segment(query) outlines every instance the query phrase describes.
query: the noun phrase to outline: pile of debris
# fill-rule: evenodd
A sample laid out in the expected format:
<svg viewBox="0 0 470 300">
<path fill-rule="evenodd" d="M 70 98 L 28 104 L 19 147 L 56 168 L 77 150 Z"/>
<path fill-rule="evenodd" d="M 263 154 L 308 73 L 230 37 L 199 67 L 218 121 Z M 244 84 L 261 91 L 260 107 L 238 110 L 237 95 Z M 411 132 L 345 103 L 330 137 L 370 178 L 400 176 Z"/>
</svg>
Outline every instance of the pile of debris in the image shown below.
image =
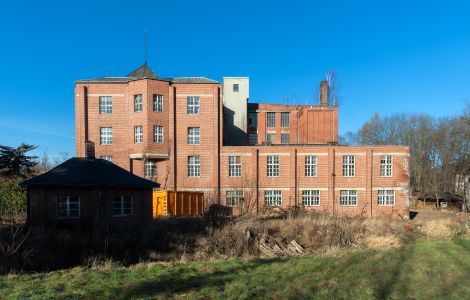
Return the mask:
<svg viewBox="0 0 470 300">
<path fill-rule="evenodd" d="M 249 244 L 253 244 L 258 251 L 259 251 L 260 257 L 269 257 L 271 258 L 276 257 L 293 256 L 300 255 L 304 254 L 304 248 L 298 244 L 295 240 L 291 240 L 289 243 L 285 243 L 269 235 L 264 232 L 260 235 L 259 234 L 255 234 L 249 230 L 245 230 L 245 234 L 246 240 Z"/>
</svg>

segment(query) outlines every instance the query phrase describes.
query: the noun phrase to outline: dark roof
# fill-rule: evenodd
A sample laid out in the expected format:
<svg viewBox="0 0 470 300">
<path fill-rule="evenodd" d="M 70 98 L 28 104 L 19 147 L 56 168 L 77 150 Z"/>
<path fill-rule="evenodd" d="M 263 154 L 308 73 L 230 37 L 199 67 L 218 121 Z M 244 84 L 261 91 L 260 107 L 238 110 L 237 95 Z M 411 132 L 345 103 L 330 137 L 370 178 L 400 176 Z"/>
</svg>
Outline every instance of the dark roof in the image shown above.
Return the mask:
<svg viewBox="0 0 470 300">
<path fill-rule="evenodd" d="M 151 79 L 158 79 L 157 75 L 148 67 L 147 63 L 143 63 L 145 64 L 141 66 L 132 72 L 127 75 L 127 77 L 131 77 L 140 79 L 144 78 Z"/>
<path fill-rule="evenodd" d="M 124 169 L 106 160 L 102 159 L 76 158 L 72 158 L 57 166 L 48 172 L 25 181 L 21 185 L 22 187 L 45 186 L 63 186 L 86 187 L 136 187 L 159 188 L 160 184 L 140 177 L 131 173 Z"/>
<path fill-rule="evenodd" d="M 206 77 L 177 77 L 173 78 L 167 78 L 165 79 L 173 83 L 193 83 L 197 84 L 206 83 L 215 83 L 215 84 L 219 83 L 218 81 L 210 79 Z"/>
</svg>

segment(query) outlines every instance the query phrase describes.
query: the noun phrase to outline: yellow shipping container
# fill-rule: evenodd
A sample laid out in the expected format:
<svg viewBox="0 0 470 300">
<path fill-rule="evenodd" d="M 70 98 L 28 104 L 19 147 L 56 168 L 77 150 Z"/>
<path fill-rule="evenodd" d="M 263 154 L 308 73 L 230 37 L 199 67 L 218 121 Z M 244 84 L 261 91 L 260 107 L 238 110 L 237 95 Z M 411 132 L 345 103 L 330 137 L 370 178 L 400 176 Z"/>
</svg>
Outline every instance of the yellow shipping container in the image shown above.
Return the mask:
<svg viewBox="0 0 470 300">
<path fill-rule="evenodd" d="M 153 192 L 153 217 L 162 216 L 186 216 L 203 215 L 204 209 L 204 194 L 200 192 L 177 191 L 169 190 L 159 190 Z"/>
</svg>

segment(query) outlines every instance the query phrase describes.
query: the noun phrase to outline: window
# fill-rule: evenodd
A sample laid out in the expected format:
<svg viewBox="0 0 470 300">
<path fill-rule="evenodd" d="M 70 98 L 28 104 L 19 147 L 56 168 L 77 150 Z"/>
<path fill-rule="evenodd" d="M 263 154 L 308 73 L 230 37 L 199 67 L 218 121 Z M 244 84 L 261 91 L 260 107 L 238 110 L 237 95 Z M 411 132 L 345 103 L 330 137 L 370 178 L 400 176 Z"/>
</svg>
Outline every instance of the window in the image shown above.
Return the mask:
<svg viewBox="0 0 470 300">
<path fill-rule="evenodd" d="M 267 143 L 269 144 L 273 144 L 275 143 L 275 139 L 276 137 L 275 133 L 267 133 Z"/>
<path fill-rule="evenodd" d="M 319 206 L 320 204 L 320 191 L 318 190 L 303 190 L 302 193 L 302 197 L 303 205 L 306 206 Z"/>
<path fill-rule="evenodd" d="M 104 145 L 105 144 L 112 144 L 112 127 L 101 127 L 100 130 L 100 144 Z"/>
<path fill-rule="evenodd" d="M 140 95 L 134 95 L 134 112 L 142 112 L 142 94 L 138 94 Z"/>
<path fill-rule="evenodd" d="M 233 84 L 233 92 L 239 92 L 239 84 Z"/>
<path fill-rule="evenodd" d="M 305 176 L 310 177 L 318 176 L 317 175 L 317 157 L 315 156 L 305 156 Z"/>
<path fill-rule="evenodd" d="M 281 133 L 281 144 L 289 144 L 290 140 L 290 134 L 288 133 Z"/>
<path fill-rule="evenodd" d="M 258 134 L 256 133 L 249 133 L 248 136 L 248 144 L 251 145 L 257 145 L 258 141 Z"/>
<path fill-rule="evenodd" d="M 248 117 L 249 115 L 249 127 L 252 128 L 256 128 L 258 125 L 258 116 L 257 112 L 249 112 Z"/>
<path fill-rule="evenodd" d="M 240 156 L 229 156 L 229 176 L 232 177 L 240 177 L 241 175 L 241 160 Z"/>
<path fill-rule="evenodd" d="M 156 177 L 156 161 L 148 160 L 146 160 L 144 164 L 144 176 L 148 178 L 152 178 Z"/>
<path fill-rule="evenodd" d="M 142 143 L 143 141 L 143 130 L 142 126 L 134 126 L 134 143 Z"/>
<path fill-rule="evenodd" d="M 227 191 L 226 194 L 226 206 L 232 207 L 237 206 L 241 206 L 243 205 L 244 197 L 244 191 L 242 190 L 234 190 L 232 191 Z"/>
<path fill-rule="evenodd" d="M 188 136 L 187 141 L 188 139 L 188 144 L 200 144 L 200 128 L 198 127 L 189 127 L 188 130 Z"/>
<path fill-rule="evenodd" d="M 268 112 L 267 115 L 267 127 L 275 127 L 276 120 L 275 115 L 276 117 L 275 112 Z"/>
<path fill-rule="evenodd" d="M 395 194 L 394 190 L 378 190 L 378 205 L 394 205 L 395 203 Z"/>
<path fill-rule="evenodd" d="M 290 113 L 288 112 L 281 112 L 281 127 L 289 127 L 290 115 Z"/>
<path fill-rule="evenodd" d="M 279 166 L 279 156 L 267 156 L 267 176 L 270 177 L 274 177 L 279 176 L 279 171 L 280 173 Z"/>
<path fill-rule="evenodd" d="M 391 177 L 392 175 L 392 156 L 390 155 L 385 155 L 381 157 L 380 164 L 380 176 L 387 177 Z"/>
<path fill-rule="evenodd" d="M 99 110 L 100 114 L 111 114 L 112 112 L 112 97 L 110 96 L 100 96 L 99 99 Z"/>
<path fill-rule="evenodd" d="M 264 195 L 264 202 L 265 206 L 281 206 L 282 204 L 282 191 L 280 190 L 265 190 Z"/>
<path fill-rule="evenodd" d="M 133 209 L 132 200 L 131 196 L 127 196 L 121 195 L 123 196 L 118 196 L 114 197 L 113 206 L 113 213 L 115 217 L 122 217 L 129 216 L 133 215 Z"/>
<path fill-rule="evenodd" d="M 160 126 L 156 125 L 154 126 L 153 127 L 153 142 L 156 143 L 163 143 L 163 126 Z"/>
<path fill-rule="evenodd" d="M 200 108 L 200 98 L 197 96 L 191 96 L 187 97 L 187 113 L 190 114 L 199 114 Z"/>
<path fill-rule="evenodd" d="M 112 162 L 112 156 L 100 156 L 100 159 L 108 160 L 106 161 Z"/>
<path fill-rule="evenodd" d="M 198 156 L 188 156 L 188 176 L 191 177 L 199 177 L 200 175 L 200 157 Z"/>
<path fill-rule="evenodd" d="M 61 219 L 76 218 L 80 218 L 80 197 L 76 196 L 62 196 L 58 198 L 58 218 Z"/>
<path fill-rule="evenodd" d="M 154 94 L 153 97 L 153 111 L 156 112 L 163 112 L 163 96 L 161 95 Z"/>
<path fill-rule="evenodd" d="M 343 176 L 349 176 L 347 177 L 355 176 L 355 156 L 351 155 L 347 155 L 343 156 Z"/>
<path fill-rule="evenodd" d="M 357 191 L 355 190 L 341 190 L 340 193 L 340 205 L 347 206 L 353 206 L 357 205 Z"/>
</svg>

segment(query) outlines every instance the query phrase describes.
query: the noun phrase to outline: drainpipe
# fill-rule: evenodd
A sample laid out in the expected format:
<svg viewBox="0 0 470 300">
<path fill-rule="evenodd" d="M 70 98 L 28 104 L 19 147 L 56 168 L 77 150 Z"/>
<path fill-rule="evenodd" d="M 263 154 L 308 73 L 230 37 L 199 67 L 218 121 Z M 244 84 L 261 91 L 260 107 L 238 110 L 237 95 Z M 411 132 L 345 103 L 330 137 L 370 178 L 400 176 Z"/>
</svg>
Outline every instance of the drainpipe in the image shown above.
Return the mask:
<svg viewBox="0 0 470 300">
<path fill-rule="evenodd" d="M 89 137 L 88 130 L 88 90 L 86 86 L 83 87 L 84 103 L 84 140 L 87 141 Z"/>
<path fill-rule="evenodd" d="M 176 109 L 177 105 L 176 96 L 176 87 L 173 87 L 173 180 L 174 190 L 177 190 L 177 134 Z"/>
<path fill-rule="evenodd" d="M 220 159 L 220 153 L 221 147 L 220 143 L 221 135 L 221 124 L 220 119 L 221 121 L 220 108 L 221 110 L 220 101 L 220 87 L 218 87 L 217 90 L 217 142 L 217 189 L 218 201 L 218 205 L 220 205 L 221 192 L 221 188 Z"/>
<path fill-rule="evenodd" d="M 331 175 L 332 177 L 332 183 L 333 201 L 333 216 L 335 216 L 335 205 L 336 201 L 335 192 L 335 181 L 336 173 L 335 175 L 336 164 L 335 160 L 336 155 L 335 153 L 335 149 L 333 149 L 333 171 Z"/>
</svg>

